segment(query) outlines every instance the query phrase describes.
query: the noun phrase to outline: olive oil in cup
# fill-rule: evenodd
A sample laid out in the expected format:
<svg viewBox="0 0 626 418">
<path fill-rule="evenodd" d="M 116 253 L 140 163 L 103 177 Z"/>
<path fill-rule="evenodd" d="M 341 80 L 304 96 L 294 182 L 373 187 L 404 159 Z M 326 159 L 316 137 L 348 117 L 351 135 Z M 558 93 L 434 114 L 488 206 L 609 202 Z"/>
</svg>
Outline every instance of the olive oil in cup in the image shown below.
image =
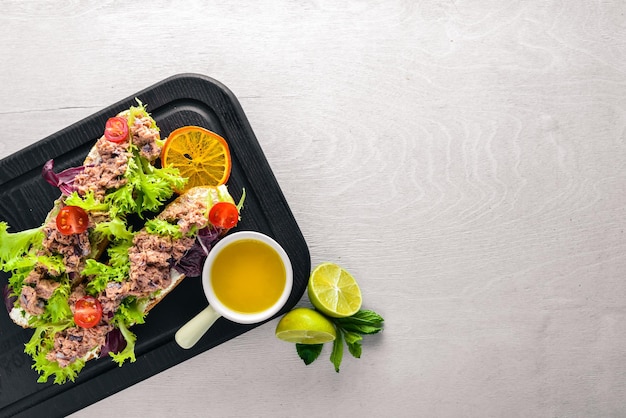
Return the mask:
<svg viewBox="0 0 626 418">
<path fill-rule="evenodd" d="M 223 317 L 236 323 L 249 324 L 261 322 L 270 318 L 281 310 L 289 298 L 293 284 L 293 270 L 288 256 L 284 250 L 275 240 L 264 234 L 252 231 L 242 231 L 228 235 L 218 242 L 211 250 L 204 265 L 202 277 L 202 284 L 209 306 L 177 331 L 174 339 L 182 348 L 189 349 L 204 335 L 217 319 Z"/>
</svg>

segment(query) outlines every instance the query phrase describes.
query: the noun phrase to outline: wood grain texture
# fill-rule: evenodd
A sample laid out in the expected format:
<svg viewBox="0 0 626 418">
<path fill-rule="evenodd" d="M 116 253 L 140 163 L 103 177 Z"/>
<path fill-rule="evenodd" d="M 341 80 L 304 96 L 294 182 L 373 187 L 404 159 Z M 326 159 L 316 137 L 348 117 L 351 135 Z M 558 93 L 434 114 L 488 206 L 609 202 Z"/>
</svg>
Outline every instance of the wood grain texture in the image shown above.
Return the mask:
<svg viewBox="0 0 626 418">
<path fill-rule="evenodd" d="M 340 374 L 334 373 L 326 350 L 315 364 L 305 368 L 291 346 L 274 339 L 274 321 L 74 414 L 78 416 L 408 416 L 531 416 L 626 416 L 623 394 L 626 390 L 625 220 L 626 161 L 626 4 L 620 1 L 355 1 L 261 1 L 241 7 L 226 1 L 202 2 L 159 1 L 134 9 L 125 1 L 3 2 L 0 8 L 0 125 L 0 157 L 10 154 L 164 78 L 183 72 L 200 72 L 221 81 L 237 95 L 307 241 L 313 263 L 336 261 L 356 275 L 364 293 L 364 306 L 380 312 L 386 319 L 386 331 L 365 341 L 362 359 L 345 358 Z"/>
</svg>

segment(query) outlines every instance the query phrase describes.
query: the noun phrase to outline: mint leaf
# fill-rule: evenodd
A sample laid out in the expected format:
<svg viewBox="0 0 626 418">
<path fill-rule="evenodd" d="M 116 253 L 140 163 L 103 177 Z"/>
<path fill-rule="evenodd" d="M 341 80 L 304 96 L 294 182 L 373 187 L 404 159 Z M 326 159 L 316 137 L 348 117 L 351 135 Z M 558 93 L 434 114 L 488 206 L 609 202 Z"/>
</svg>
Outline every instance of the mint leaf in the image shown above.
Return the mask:
<svg viewBox="0 0 626 418">
<path fill-rule="evenodd" d="M 339 370 L 343 355 L 343 335 L 342 337 L 343 332 L 340 330 L 338 330 L 336 339 L 333 342 L 333 346 L 330 358 L 330 360 L 333 364 L 337 373 L 339 373 Z"/>
<path fill-rule="evenodd" d="M 359 359 L 362 354 L 362 347 L 363 335 L 374 334 L 382 331 L 384 321 L 383 317 L 371 310 L 359 310 L 353 316 L 341 318 L 327 317 L 335 326 L 337 333 L 333 345 L 330 357 L 330 361 L 334 366 L 336 372 L 339 373 L 344 351 L 344 342 L 347 347 L 350 354 L 355 358 Z M 304 344 L 296 344 L 296 349 L 299 356 L 307 366 L 318 358 L 323 348 L 323 344 L 308 345 Z"/>
<path fill-rule="evenodd" d="M 296 343 L 296 349 L 298 354 L 300 358 L 304 361 L 305 365 L 308 365 L 314 362 L 319 356 L 323 348 L 323 344 L 304 344 Z"/>
<path fill-rule="evenodd" d="M 366 310 L 360 310 L 350 317 L 340 318 L 336 318 L 334 321 L 337 326 L 347 331 L 359 334 L 374 334 L 381 331 L 384 320 L 380 315 L 372 311 Z"/>
<path fill-rule="evenodd" d="M 351 355 L 356 358 L 360 358 L 362 350 L 361 342 L 363 338 L 362 336 L 356 333 L 351 332 L 347 331 L 344 331 L 344 336 L 346 344 Z"/>
<path fill-rule="evenodd" d="M 337 325 L 347 331 L 365 335 L 375 334 L 381 331 L 382 327 L 371 326 L 369 325 L 349 323 L 341 323 Z"/>
<path fill-rule="evenodd" d="M 350 317 L 354 321 L 362 321 L 374 326 L 378 326 L 382 324 L 385 320 L 380 315 L 375 312 L 371 310 L 360 310 Z"/>
</svg>

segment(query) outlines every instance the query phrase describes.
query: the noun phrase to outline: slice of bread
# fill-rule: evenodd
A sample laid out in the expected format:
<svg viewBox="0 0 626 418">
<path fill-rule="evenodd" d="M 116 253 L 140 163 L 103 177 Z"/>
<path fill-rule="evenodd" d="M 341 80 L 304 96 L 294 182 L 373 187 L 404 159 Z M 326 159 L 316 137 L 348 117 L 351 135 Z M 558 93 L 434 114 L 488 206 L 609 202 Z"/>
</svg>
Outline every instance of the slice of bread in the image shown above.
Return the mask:
<svg viewBox="0 0 626 418">
<path fill-rule="evenodd" d="M 183 280 L 187 276 L 171 268 L 170 275 L 172 280 L 169 286 L 161 291 L 154 297 L 149 300 L 145 307 L 144 312 L 147 313 L 152 309 Z M 12 307 L 14 308 L 8 313 L 12 320 L 18 325 L 24 328 L 30 328 L 29 321 L 33 316 L 20 307 Z"/>
<path fill-rule="evenodd" d="M 168 294 L 173 291 L 176 286 L 181 283 L 186 276 L 183 274 L 172 268 L 170 271 L 171 282 L 169 286 L 159 292 L 158 295 L 150 299 L 144 310 L 146 314 L 151 310 Z"/>
<path fill-rule="evenodd" d="M 29 322 L 32 316 L 32 315 L 27 312 L 18 304 L 15 305 L 9 313 L 10 318 L 18 325 L 24 328 L 30 328 Z M 83 162 L 83 165 L 92 165 L 100 163 L 101 157 L 96 143 L 92 147 Z M 108 239 L 103 239 L 94 247 L 88 257 L 88 258 L 99 259 L 106 249 L 109 243 Z M 55 200 L 52 208 L 48 213 L 44 221 L 43 225 L 46 225 L 52 218 L 56 217 L 63 203 L 63 196 L 62 196 Z M 126 110 L 119 113 L 117 116 L 129 118 L 130 110 Z M 79 283 L 72 283 L 73 287 Z"/>
<path fill-rule="evenodd" d="M 150 300 L 144 310 L 145 315 L 152 309 L 168 294 L 186 277 L 182 274 L 173 269 L 170 272 L 172 280 L 169 286 L 161 291 L 158 295 Z M 82 359 L 86 362 L 93 359 L 99 358 L 102 347 L 96 347 L 83 356 Z"/>
</svg>

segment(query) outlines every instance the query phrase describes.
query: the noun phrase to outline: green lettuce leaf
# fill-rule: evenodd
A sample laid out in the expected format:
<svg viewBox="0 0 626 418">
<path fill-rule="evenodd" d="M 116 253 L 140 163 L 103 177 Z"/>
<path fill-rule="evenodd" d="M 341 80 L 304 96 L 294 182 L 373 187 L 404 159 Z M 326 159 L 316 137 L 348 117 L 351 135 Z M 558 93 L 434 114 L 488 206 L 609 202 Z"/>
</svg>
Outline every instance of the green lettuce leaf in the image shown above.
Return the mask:
<svg viewBox="0 0 626 418">
<path fill-rule="evenodd" d="M 81 359 L 76 360 L 65 367 L 61 367 L 58 362 L 48 360 L 45 355 L 54 349 L 54 338 L 55 334 L 70 326 L 72 322 L 62 322 L 58 323 L 48 323 L 38 326 L 32 336 L 28 343 L 25 344 L 25 353 L 30 355 L 34 361 L 32 368 L 40 374 L 37 382 L 42 383 L 47 382 L 50 377 L 54 376 L 54 384 L 62 384 L 69 380 L 74 381 L 78 374 L 84 367 L 85 361 Z"/>
<path fill-rule="evenodd" d="M 41 319 L 50 321 L 54 323 L 65 322 L 71 321 L 73 318 L 73 314 L 69 305 L 68 300 L 71 290 L 71 284 L 69 278 L 65 277 L 61 284 L 53 293 L 49 300 L 47 301 L 44 312 Z"/>
<path fill-rule="evenodd" d="M 145 305 L 142 300 L 140 300 L 133 296 L 129 296 L 124 299 L 118 308 L 115 314 L 118 321 L 122 321 L 129 326 L 136 324 L 141 324 L 145 323 Z"/>
<path fill-rule="evenodd" d="M 28 253 L 32 249 L 36 249 L 41 248 L 44 237 L 43 226 L 36 228 L 14 233 L 9 233 L 7 230 L 9 226 L 6 222 L 0 222 L 0 262 L 4 271 L 11 271 L 6 269 L 5 268 L 5 264 Z"/>
<path fill-rule="evenodd" d="M 164 220 L 158 218 L 154 218 L 147 221 L 144 226 L 147 232 L 154 235 L 166 236 L 170 236 L 174 238 L 182 238 L 183 234 L 179 226 L 171 224 Z"/>
<path fill-rule="evenodd" d="M 128 252 L 130 248 L 133 244 L 131 238 L 130 240 L 116 241 L 108 248 L 107 252 L 109 256 L 109 264 L 116 268 L 122 269 L 126 269 L 123 275 L 127 276 L 130 268 L 129 252 Z"/>
<path fill-rule="evenodd" d="M 156 122 L 150 115 L 146 110 L 146 106 L 137 98 L 135 98 L 136 102 L 137 102 L 137 106 L 131 106 L 129 109 L 128 122 L 129 126 L 134 125 L 136 118 L 150 117 L 151 121 L 151 128 L 154 129 L 159 130 L 158 125 L 157 127 Z"/>
<path fill-rule="evenodd" d="M 19 295 L 25 279 L 30 273 L 36 265 L 42 265 L 52 274 L 59 276 L 65 271 L 65 266 L 61 255 L 52 255 L 48 256 L 38 255 L 32 251 L 20 257 L 12 259 L 12 260 L 4 264 L 5 271 L 12 273 L 8 280 L 9 288 L 13 290 L 13 295 Z"/>
<path fill-rule="evenodd" d="M 115 217 L 108 221 L 98 223 L 94 229 L 95 232 L 101 234 L 106 237 L 110 240 L 121 240 L 125 241 L 132 240 L 133 236 L 133 233 L 123 220 L 117 217 Z"/>
<path fill-rule="evenodd" d="M 130 331 L 125 323 L 123 318 L 117 317 L 117 313 L 115 318 L 114 316 L 114 321 L 116 325 L 120 330 L 127 343 L 126 347 L 118 353 L 109 352 L 109 353 L 113 360 L 121 367 L 127 359 L 132 363 L 136 361 L 136 357 L 134 352 L 136 341 L 136 336 Z"/>
<path fill-rule="evenodd" d="M 109 282 L 122 282 L 127 276 L 129 268 L 125 265 L 117 266 L 108 265 L 93 259 L 86 260 L 85 268 L 81 271 L 81 275 L 89 277 L 89 280 L 86 286 L 86 292 L 94 296 L 104 291 Z"/>
<path fill-rule="evenodd" d="M 38 258 L 34 253 L 24 254 L 21 258 L 16 258 L 7 263 L 4 264 L 4 270 L 12 273 L 8 280 L 9 287 L 18 295 L 21 293 L 20 289 L 22 288 L 24 280 L 29 274 L 37 263 Z"/>
<path fill-rule="evenodd" d="M 173 168 L 157 168 L 140 156 L 138 150 L 135 146 L 131 146 L 133 156 L 128 162 L 128 166 L 125 176 L 128 181 L 125 185 L 105 196 L 105 201 L 110 207 L 111 217 L 123 217 L 128 214 L 135 213 L 141 216 L 146 212 L 158 212 L 168 199 L 172 197 L 175 189 L 181 189 L 188 180 L 180 176 L 179 171 Z"/>
<path fill-rule="evenodd" d="M 157 212 L 174 193 L 174 189 L 182 187 L 187 180 L 179 176 L 178 170 L 171 168 L 158 169 L 136 155 L 129 163 L 129 167 L 127 174 L 129 181 L 137 192 L 136 197 L 137 208 L 136 211 L 141 216 L 143 212 Z"/>
<path fill-rule="evenodd" d="M 53 255 L 43 255 L 37 256 L 37 263 L 45 267 L 47 271 L 51 274 L 55 276 L 61 276 L 65 272 L 66 268 L 64 263 L 63 256 L 59 254 Z"/>
<path fill-rule="evenodd" d="M 128 183 L 112 192 L 108 193 L 105 197 L 105 201 L 110 207 L 110 215 L 113 219 L 119 216 L 123 216 L 135 212 L 137 207 L 134 196 L 134 188 L 132 184 Z"/>
<path fill-rule="evenodd" d="M 109 204 L 98 201 L 95 197 L 93 191 L 88 191 L 84 197 L 79 196 L 77 192 L 74 192 L 67 196 L 65 200 L 65 204 L 80 207 L 86 211 L 91 212 L 105 212 L 109 210 Z"/>
<path fill-rule="evenodd" d="M 242 195 L 239 201 L 236 206 L 239 213 L 241 212 L 244 206 L 244 202 L 246 197 L 246 190 L 244 187 L 242 190 Z"/>
</svg>

